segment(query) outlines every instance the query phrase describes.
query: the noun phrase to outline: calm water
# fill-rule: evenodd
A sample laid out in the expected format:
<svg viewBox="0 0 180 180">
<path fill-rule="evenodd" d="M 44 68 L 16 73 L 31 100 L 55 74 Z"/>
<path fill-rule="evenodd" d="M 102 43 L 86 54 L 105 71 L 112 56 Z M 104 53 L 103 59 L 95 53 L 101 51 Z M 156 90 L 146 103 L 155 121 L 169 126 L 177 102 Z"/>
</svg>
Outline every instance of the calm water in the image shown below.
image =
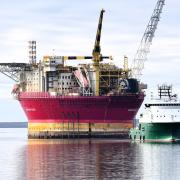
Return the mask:
<svg viewBox="0 0 180 180">
<path fill-rule="evenodd" d="M 169 180 L 180 179 L 180 144 L 162 143 L 132 143 L 127 141 L 111 140 L 81 140 L 77 141 L 57 140 L 27 140 L 26 136 L 27 132 L 26 129 L 0 129 L 0 179 L 3 180 L 15 179 L 16 180 L 47 180 L 62 179 L 66 180 L 77 179 L 77 180 L 84 179 L 89 179 L 87 180 L 95 179 L 99 180 L 104 179 L 132 179 L 134 180 L 147 179 L 157 180 L 155 179 Z"/>
</svg>

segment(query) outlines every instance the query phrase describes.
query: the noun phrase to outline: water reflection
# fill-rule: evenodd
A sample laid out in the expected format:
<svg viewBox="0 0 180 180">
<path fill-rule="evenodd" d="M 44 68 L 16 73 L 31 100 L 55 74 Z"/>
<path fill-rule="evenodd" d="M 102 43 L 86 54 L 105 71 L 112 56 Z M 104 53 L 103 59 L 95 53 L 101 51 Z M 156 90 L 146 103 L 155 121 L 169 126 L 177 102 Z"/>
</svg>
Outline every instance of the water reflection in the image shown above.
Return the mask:
<svg viewBox="0 0 180 180">
<path fill-rule="evenodd" d="M 138 180 L 160 180 L 158 179 L 167 180 L 180 180 L 180 143 L 133 143 L 129 141 L 109 140 L 79 140 L 74 141 L 56 140 L 27 140 L 27 129 L 0 129 L 0 146 L 1 144 L 0 153 L 0 179 L 15 180 L 53 180 L 58 179 L 62 180 L 97 179 L 101 180 L 106 179 L 118 179 L 123 180 L 127 179 Z"/>
<path fill-rule="evenodd" d="M 168 179 L 175 180 L 179 180 L 180 178 L 180 143 L 146 143 L 144 144 L 140 144 L 138 145 L 142 147 L 143 167 L 143 175 L 142 179 L 148 179 L 159 180 L 159 179 L 166 180 L 170 180 Z"/>
<path fill-rule="evenodd" d="M 32 180 L 41 179 L 99 179 L 97 180 L 106 179 L 140 179 L 142 172 L 141 173 L 142 165 L 142 156 L 141 150 L 139 145 L 124 141 L 82 140 L 29 140 L 27 147 L 26 170 L 26 175 L 27 179 L 34 179 Z"/>
</svg>

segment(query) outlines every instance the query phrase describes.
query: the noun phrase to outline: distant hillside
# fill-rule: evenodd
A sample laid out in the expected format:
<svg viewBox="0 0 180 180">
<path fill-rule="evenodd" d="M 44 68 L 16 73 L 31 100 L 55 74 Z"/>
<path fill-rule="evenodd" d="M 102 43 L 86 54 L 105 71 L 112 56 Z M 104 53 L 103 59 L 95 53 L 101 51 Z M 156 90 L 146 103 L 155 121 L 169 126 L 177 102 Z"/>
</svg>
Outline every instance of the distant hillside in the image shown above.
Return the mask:
<svg viewBox="0 0 180 180">
<path fill-rule="evenodd" d="M 0 122 L 0 128 L 27 128 L 28 127 L 28 123 L 26 122 Z"/>
</svg>

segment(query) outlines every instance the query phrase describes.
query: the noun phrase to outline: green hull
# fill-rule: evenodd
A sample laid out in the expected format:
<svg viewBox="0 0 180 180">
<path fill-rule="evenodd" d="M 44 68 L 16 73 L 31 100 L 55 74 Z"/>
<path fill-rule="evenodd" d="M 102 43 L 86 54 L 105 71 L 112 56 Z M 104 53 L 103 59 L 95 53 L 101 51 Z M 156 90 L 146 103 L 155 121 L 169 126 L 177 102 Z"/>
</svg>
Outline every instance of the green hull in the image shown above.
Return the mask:
<svg viewBox="0 0 180 180">
<path fill-rule="evenodd" d="M 136 140 L 153 141 L 175 141 L 180 140 L 180 123 L 140 123 L 139 126 L 140 127 L 132 128 L 130 131 L 129 135 L 132 140 Z"/>
</svg>

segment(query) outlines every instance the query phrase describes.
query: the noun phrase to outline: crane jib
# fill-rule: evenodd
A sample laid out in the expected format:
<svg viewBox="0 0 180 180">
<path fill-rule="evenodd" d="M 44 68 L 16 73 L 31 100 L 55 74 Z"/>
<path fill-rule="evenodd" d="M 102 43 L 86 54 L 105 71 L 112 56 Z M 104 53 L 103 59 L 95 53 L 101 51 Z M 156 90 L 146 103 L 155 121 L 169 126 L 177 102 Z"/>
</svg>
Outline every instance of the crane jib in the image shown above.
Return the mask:
<svg viewBox="0 0 180 180">
<path fill-rule="evenodd" d="M 158 0 L 154 9 L 153 13 L 151 17 L 144 33 L 137 51 L 135 55 L 131 69 L 132 69 L 132 74 L 131 76 L 135 78 L 139 78 L 142 73 L 142 71 L 144 67 L 144 63 L 147 59 L 147 55 L 150 51 L 150 46 L 152 42 L 155 32 L 155 31 L 157 28 L 158 23 L 160 19 L 160 15 L 162 12 L 163 7 L 165 3 L 165 0 Z"/>
</svg>

